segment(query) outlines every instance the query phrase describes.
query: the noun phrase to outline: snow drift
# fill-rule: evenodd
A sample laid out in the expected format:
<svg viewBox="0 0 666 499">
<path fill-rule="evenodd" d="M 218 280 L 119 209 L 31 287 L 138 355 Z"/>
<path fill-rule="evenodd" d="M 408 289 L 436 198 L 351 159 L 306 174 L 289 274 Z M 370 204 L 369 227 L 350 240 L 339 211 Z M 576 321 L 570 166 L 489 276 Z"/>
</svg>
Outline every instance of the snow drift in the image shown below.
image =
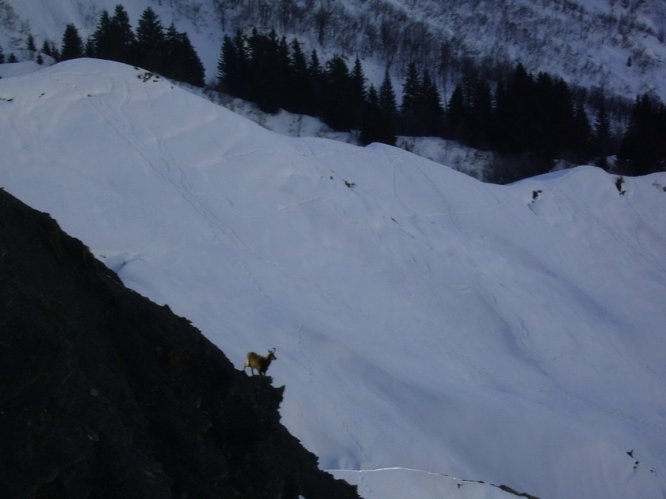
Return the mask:
<svg viewBox="0 0 666 499">
<path fill-rule="evenodd" d="M 276 385 L 287 385 L 282 410 L 285 425 L 330 469 L 377 470 L 370 481 L 341 471 L 366 497 L 433 497 L 433 480 L 480 480 L 547 498 L 644 498 L 666 496 L 666 396 L 664 391 L 666 344 L 666 174 L 618 180 L 594 167 L 581 167 L 505 186 L 489 185 L 401 150 L 376 144 L 363 148 L 321 139 L 295 139 L 278 135 L 139 69 L 105 61 L 75 60 L 28 75 L 0 80 L 1 151 L 0 185 L 35 208 L 49 212 L 67 232 L 83 240 L 130 287 L 186 316 L 241 367 L 244 353 L 276 347 L 278 359 L 269 367 Z M 452 497 L 497 497 L 498 489 L 444 486 Z M 398 480 L 384 468 L 416 470 L 425 478 Z"/>
</svg>

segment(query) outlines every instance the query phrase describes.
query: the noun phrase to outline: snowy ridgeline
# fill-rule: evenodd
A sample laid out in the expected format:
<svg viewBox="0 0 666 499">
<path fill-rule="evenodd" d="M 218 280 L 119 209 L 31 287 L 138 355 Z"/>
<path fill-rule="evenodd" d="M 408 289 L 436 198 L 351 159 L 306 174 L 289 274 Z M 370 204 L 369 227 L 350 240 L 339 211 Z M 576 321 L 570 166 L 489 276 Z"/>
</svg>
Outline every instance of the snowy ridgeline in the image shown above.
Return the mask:
<svg viewBox="0 0 666 499">
<path fill-rule="evenodd" d="M 330 128 L 319 119 L 311 116 L 295 114 L 282 110 L 275 114 L 264 113 L 253 103 L 237 98 L 232 98 L 218 92 L 203 91 L 193 88 L 192 90 L 200 93 L 210 99 L 274 132 L 293 137 L 314 137 L 331 139 L 352 144 L 358 144 L 358 134 L 336 131 Z M 496 160 L 495 153 L 488 151 L 483 151 L 463 145 L 455 141 L 436 137 L 418 137 L 398 136 L 396 146 L 436 162 L 453 168 L 480 180 L 486 179 L 495 166 Z"/>
<path fill-rule="evenodd" d="M 1 186 L 35 208 L 49 212 L 67 232 L 81 239 L 130 287 L 186 316 L 241 367 L 245 353 L 277 347 L 277 359 L 269 368 L 276 385 L 287 385 L 281 414 L 288 429 L 321 458 L 321 466 L 357 484 L 365 497 L 512 497 L 496 485 L 545 498 L 653 498 L 666 494 L 666 363 L 666 310 L 666 173 L 620 180 L 593 167 L 581 167 L 505 186 L 489 185 L 399 149 L 377 145 L 362 148 L 326 139 L 282 137 L 159 78 L 116 63 L 80 59 L 20 77 L 0 79 Z"/>
<path fill-rule="evenodd" d="M 511 499 L 517 496 L 524 497 L 530 497 L 505 485 L 489 484 L 482 481 L 460 479 L 443 474 L 403 468 L 383 468 L 383 469 L 359 471 L 339 470 L 332 471 L 335 477 L 343 479 L 357 486 L 359 494 L 363 497 L 392 498 L 405 498 L 409 497 L 428 498 L 483 499 Z"/>
</svg>

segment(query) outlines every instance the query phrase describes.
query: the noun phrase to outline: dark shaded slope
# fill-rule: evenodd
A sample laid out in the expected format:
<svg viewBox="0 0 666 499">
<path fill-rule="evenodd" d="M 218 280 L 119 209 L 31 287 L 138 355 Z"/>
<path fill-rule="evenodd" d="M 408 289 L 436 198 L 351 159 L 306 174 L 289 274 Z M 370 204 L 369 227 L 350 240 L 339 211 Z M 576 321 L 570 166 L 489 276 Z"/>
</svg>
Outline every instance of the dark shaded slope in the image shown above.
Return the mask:
<svg viewBox="0 0 666 499">
<path fill-rule="evenodd" d="M 184 319 L 125 288 L 115 274 L 98 262 L 81 242 L 64 234 L 48 215 L 34 211 L 0 189 L 0 496 L 4 498 L 119 498 L 220 497 L 265 498 L 282 497 L 335 498 L 358 497 L 355 488 L 317 469 L 317 458 L 302 447 L 279 422 L 278 408 L 284 388 L 277 389 L 258 377 L 250 379 L 235 369 L 225 356 Z"/>
</svg>

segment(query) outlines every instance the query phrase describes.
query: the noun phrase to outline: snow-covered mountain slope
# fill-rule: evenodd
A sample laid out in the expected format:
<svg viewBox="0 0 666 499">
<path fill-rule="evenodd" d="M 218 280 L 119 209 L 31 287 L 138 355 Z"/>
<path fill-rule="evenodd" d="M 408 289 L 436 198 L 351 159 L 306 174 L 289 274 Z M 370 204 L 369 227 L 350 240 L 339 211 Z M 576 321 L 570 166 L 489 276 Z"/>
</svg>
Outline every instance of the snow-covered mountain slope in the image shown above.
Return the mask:
<svg viewBox="0 0 666 499">
<path fill-rule="evenodd" d="M 187 31 L 208 71 L 208 79 L 214 79 L 223 34 L 256 27 L 296 36 L 325 53 L 342 52 L 352 57 L 358 55 L 365 59 L 367 75 L 377 84 L 385 67 L 388 63 L 400 79 L 406 64 L 413 61 L 428 66 L 434 75 L 444 76 L 456 71 L 451 58 L 461 61 L 467 56 L 483 64 L 522 61 L 531 72 L 547 71 L 561 76 L 569 82 L 587 87 L 595 86 L 631 99 L 637 94 L 652 91 L 666 100 L 666 4 L 661 0 L 622 1 L 612 0 L 498 0 L 494 1 L 460 0 L 443 2 L 438 0 L 378 0 L 268 1 L 246 0 L 171 0 L 167 2 L 148 0 L 124 0 L 124 5 L 134 26 L 145 8 L 150 5 L 160 16 L 164 25 L 174 22 L 179 30 Z M 75 23 L 84 39 L 93 32 L 103 8 L 112 13 L 118 0 L 93 0 L 86 2 L 71 0 L 0 0 L 0 43 L 7 52 L 25 48 L 28 33 L 34 34 L 38 49 L 46 38 L 60 44 L 66 23 Z"/>
<path fill-rule="evenodd" d="M 394 147 L 375 145 L 362 148 L 326 139 L 282 137 L 165 81 L 117 63 L 80 59 L 24 76 L 0 80 L 0 186 L 34 207 L 50 213 L 67 232 L 83 240 L 129 286 L 190 319 L 240 367 L 246 351 L 277 347 L 277 359 L 269 369 L 276 385 L 287 385 L 282 412 L 285 424 L 329 469 L 380 470 L 374 473 L 340 475 L 359 482 L 366 497 L 433 497 L 442 489 L 454 497 L 498 497 L 500 484 L 544 498 L 657 498 L 666 496 L 666 336 L 666 174 L 618 180 L 596 168 L 582 167 L 505 186 L 489 185 Z M 453 488 L 450 477 L 486 482 L 485 489 L 461 481 Z"/>
<path fill-rule="evenodd" d="M 237 98 L 232 98 L 219 92 L 204 91 L 200 92 L 211 100 L 259 124 L 263 127 L 283 135 L 294 137 L 313 137 L 326 138 L 353 144 L 358 144 L 357 140 L 358 134 L 354 132 L 342 132 L 333 130 L 319 119 L 311 116 L 290 113 L 282 110 L 274 114 L 269 114 L 261 111 L 256 104 Z M 466 146 L 455 141 L 436 137 L 423 137 L 397 136 L 397 146 L 405 150 L 465 173 L 480 180 L 486 180 L 496 160 L 495 154 L 489 151 L 482 151 Z M 0 77 L 4 68 L 0 67 Z"/>
</svg>

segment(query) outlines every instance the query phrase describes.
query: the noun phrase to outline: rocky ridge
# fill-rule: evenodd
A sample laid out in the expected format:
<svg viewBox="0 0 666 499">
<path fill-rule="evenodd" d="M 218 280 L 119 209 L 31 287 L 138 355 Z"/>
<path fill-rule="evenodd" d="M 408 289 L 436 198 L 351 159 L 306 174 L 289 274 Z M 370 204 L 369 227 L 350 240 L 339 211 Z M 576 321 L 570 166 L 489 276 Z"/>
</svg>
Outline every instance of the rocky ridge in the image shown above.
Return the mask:
<svg viewBox="0 0 666 499">
<path fill-rule="evenodd" d="M 342 498 L 358 497 L 355 488 L 318 469 L 316 456 L 306 450 L 281 424 L 278 410 L 284 389 L 271 387 L 270 378 L 249 377 L 234 368 L 229 359 L 185 319 L 124 287 L 116 275 L 93 257 L 84 244 L 64 234 L 49 215 L 35 211 L 0 189 L 0 443 L 0 490 L 5 498 L 151 498 L 218 497 L 267 498 L 275 497 Z"/>
</svg>

